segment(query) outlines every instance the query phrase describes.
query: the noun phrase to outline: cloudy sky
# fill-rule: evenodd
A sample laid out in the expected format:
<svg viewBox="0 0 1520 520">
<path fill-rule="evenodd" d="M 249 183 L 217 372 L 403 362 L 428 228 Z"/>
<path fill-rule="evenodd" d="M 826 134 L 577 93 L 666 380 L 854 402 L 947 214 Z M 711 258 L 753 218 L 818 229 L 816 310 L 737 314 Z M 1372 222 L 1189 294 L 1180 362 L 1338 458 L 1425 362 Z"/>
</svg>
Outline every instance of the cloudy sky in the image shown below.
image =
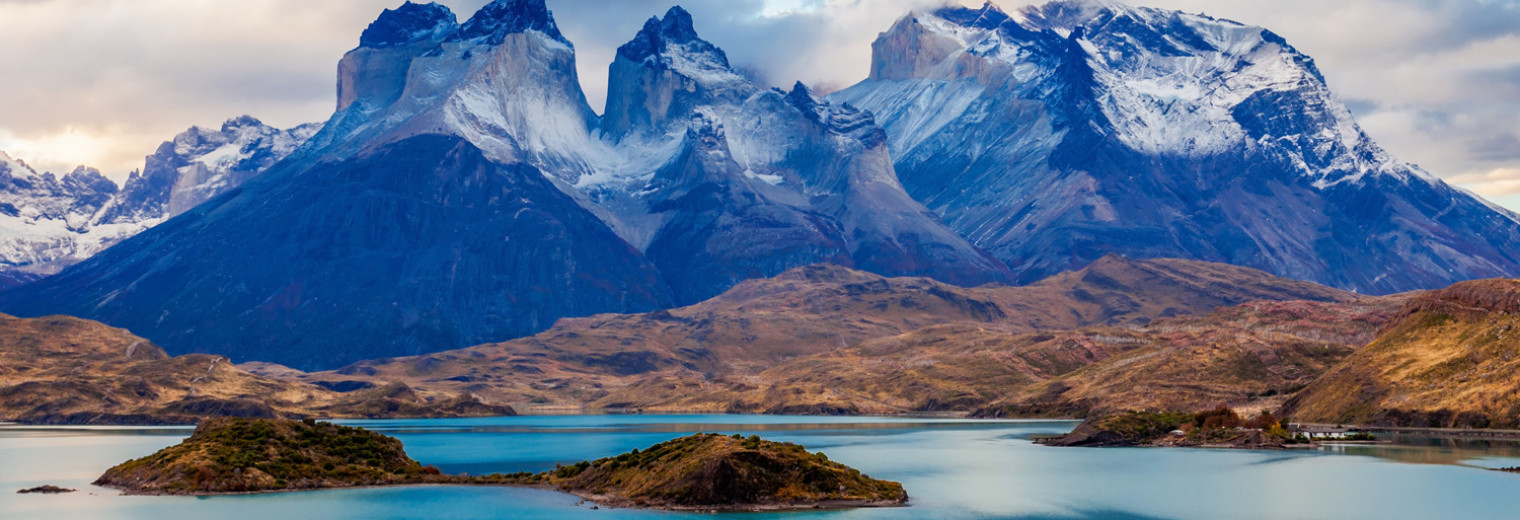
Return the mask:
<svg viewBox="0 0 1520 520">
<path fill-rule="evenodd" d="M 58 171 L 87 163 L 120 180 L 160 143 L 192 125 L 213 126 L 230 117 L 249 114 L 281 127 L 326 119 L 333 109 L 335 64 L 382 9 L 400 4 L 393 0 L 0 0 L 0 148 L 43 169 Z M 1270 28 L 1316 59 L 1333 87 L 1354 110 L 1367 131 L 1394 154 L 1512 208 L 1520 209 L 1520 0 L 1142 0 L 1147 5 L 1200 12 Z M 844 86 L 863 78 L 868 70 L 871 39 L 908 11 L 947 0 L 548 0 L 563 30 L 577 46 L 582 81 L 594 107 L 601 107 L 607 73 L 615 48 L 633 35 L 644 20 L 679 1 L 692 12 L 704 36 L 727 50 L 735 65 L 752 69 L 772 83 L 786 86 L 797 80 L 826 88 Z M 440 0 L 465 18 L 487 0 Z M 1005 0 L 1004 8 L 1018 7 L 1024 0 Z"/>
</svg>

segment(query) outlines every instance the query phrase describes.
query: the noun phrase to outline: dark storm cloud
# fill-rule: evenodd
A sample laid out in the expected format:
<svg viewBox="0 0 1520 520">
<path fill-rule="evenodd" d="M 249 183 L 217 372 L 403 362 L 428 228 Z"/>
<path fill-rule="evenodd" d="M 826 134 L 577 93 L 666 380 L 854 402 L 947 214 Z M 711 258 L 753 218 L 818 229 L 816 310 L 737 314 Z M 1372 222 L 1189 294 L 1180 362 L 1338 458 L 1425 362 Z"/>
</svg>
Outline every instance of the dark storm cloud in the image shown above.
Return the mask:
<svg viewBox="0 0 1520 520">
<path fill-rule="evenodd" d="M 1481 160 L 1501 162 L 1513 161 L 1520 162 L 1520 137 L 1513 133 L 1496 133 L 1488 136 L 1481 137 L 1470 142 L 1468 149 L 1474 157 Z"/>
</svg>

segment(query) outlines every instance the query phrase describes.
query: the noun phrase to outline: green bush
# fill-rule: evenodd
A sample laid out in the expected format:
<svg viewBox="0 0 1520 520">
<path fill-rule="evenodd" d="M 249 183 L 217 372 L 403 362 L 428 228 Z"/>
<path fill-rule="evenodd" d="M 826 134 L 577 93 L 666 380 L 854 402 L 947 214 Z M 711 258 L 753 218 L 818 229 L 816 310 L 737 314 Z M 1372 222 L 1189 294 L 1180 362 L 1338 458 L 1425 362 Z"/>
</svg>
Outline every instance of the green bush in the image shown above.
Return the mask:
<svg viewBox="0 0 1520 520">
<path fill-rule="evenodd" d="M 1182 425 L 1194 421 L 1194 416 L 1190 414 L 1171 412 L 1147 412 L 1131 411 L 1109 417 L 1100 421 L 1098 427 L 1103 430 L 1112 432 L 1117 434 L 1126 440 L 1134 442 L 1141 442 L 1164 436 L 1177 429 Z"/>
</svg>

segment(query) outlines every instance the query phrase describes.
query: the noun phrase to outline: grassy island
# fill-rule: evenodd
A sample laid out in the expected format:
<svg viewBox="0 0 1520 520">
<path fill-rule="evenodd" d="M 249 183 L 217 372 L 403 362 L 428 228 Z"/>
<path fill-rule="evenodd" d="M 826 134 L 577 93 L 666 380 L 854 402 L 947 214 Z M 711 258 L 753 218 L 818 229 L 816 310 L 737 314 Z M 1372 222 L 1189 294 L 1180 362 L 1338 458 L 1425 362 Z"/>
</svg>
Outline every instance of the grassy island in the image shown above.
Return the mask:
<svg viewBox="0 0 1520 520">
<path fill-rule="evenodd" d="M 227 418 L 204 421 L 186 441 L 146 457 L 129 461 L 108 470 L 94 484 L 123 490 L 129 494 L 186 495 L 246 494 L 368 486 L 437 484 L 524 486 L 561 490 L 610 506 L 703 510 L 752 510 L 827 507 L 903 506 L 908 498 L 901 484 L 872 479 L 819 453 L 810 453 L 800 445 L 713 434 L 698 434 L 613 457 L 563 466 L 547 472 L 475 476 L 449 475 L 409 458 L 399 440 L 362 429 L 314 421 Z"/>
<path fill-rule="evenodd" d="M 121 489 L 133 494 L 191 495 L 244 493 L 365 486 L 427 483 L 443 476 L 434 468 L 424 467 L 407 456 L 399 440 L 365 430 L 322 422 L 261 419 L 220 418 L 204 421 L 186 441 L 153 454 L 112 468 L 96 481 L 96 485 Z"/>
<path fill-rule="evenodd" d="M 548 474 L 549 482 L 558 488 L 600 503 L 618 506 L 657 507 L 671 509 L 781 509 L 818 506 L 833 507 L 892 506 L 905 504 L 908 497 L 900 483 L 873 479 L 852 468 L 828 459 L 823 453 L 809 453 L 802 445 L 765 441 L 756 436 L 748 437 L 701 434 L 673 440 L 615 457 L 563 467 Z"/>
</svg>

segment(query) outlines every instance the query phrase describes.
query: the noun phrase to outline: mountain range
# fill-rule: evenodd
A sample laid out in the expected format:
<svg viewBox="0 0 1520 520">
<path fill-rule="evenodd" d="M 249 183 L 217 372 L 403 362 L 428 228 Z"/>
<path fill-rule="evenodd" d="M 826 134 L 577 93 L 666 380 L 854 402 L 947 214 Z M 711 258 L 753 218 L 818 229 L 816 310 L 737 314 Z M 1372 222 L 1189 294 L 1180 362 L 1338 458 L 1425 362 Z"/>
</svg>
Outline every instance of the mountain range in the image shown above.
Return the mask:
<svg viewBox="0 0 1520 520">
<path fill-rule="evenodd" d="M 829 264 L 892 277 L 925 277 L 954 285 L 1027 283 L 1092 264 L 1111 254 L 1225 262 L 1368 295 L 1440 287 L 1463 279 L 1520 273 L 1520 218 L 1390 157 L 1362 132 L 1311 60 L 1272 32 L 1224 20 L 1094 0 L 1063 0 L 1019 10 L 946 8 L 908 14 L 877 39 L 869 80 L 822 98 L 804 85 L 772 89 L 736 71 L 722 50 L 700 37 L 690 15 L 678 6 L 651 20 L 615 54 L 603 113 L 589 107 L 576 73 L 576 53 L 542 0 L 494 0 L 462 23 L 445 6 L 410 2 L 381 14 L 339 64 L 337 111 L 295 150 L 260 154 L 226 144 L 198 153 L 214 162 L 259 165 L 213 175 L 172 151 L 121 190 L 156 195 L 104 198 L 134 203 L 69 210 L 77 214 L 168 219 L 58 274 L 0 294 L 0 310 L 23 316 L 66 313 L 126 328 L 176 353 L 210 353 L 312 369 L 339 367 L 359 360 L 423 354 L 534 335 L 563 318 L 653 311 L 703 302 L 743 283 L 815 264 Z M 171 188 L 153 172 L 174 172 L 208 188 Z M 93 185 L 86 171 L 72 185 Z"/>
<path fill-rule="evenodd" d="M 1520 230 L 1516 216 L 1395 159 L 1369 139 L 1328 86 L 1316 63 L 1270 30 L 1198 15 L 1091 0 L 1057 1 L 1006 13 L 990 3 L 979 9 L 949 8 L 904 17 L 874 43 L 871 78 L 832 97 L 873 112 L 888 134 L 899 175 L 909 194 L 942 215 L 951 228 L 1005 262 L 1024 282 L 1087 264 L 1111 251 L 1135 257 L 1175 257 L 1237 264 L 1369 295 L 1438 288 L 1463 280 L 1520 273 Z"/>
<path fill-rule="evenodd" d="M 284 158 L 317 131 L 318 125 L 305 125 L 282 131 L 247 116 L 228 120 L 219 130 L 194 127 L 164 143 L 146 161 L 144 169 L 133 172 L 121 187 L 92 168 L 81 167 L 62 177 L 40 172 L 0 151 L 0 259 L 0 288 L 20 285 L 56 273 L 146 229 L 152 227 L 238 185 Z"/>
</svg>

